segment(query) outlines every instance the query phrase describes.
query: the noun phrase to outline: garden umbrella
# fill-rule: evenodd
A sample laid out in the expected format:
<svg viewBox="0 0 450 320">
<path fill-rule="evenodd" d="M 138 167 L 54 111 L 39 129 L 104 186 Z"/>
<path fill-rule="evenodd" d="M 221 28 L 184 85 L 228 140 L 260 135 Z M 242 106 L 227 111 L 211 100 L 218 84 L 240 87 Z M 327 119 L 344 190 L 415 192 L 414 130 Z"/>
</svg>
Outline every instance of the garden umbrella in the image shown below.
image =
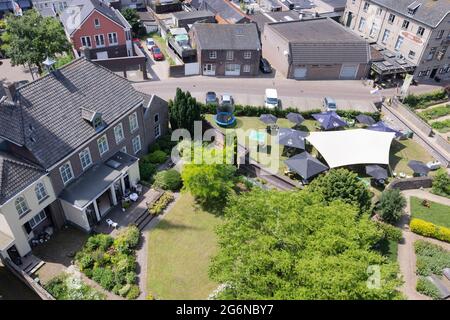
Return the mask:
<svg viewBox="0 0 450 320">
<path fill-rule="evenodd" d="M 360 123 L 365 124 L 370 126 L 371 125 L 375 124 L 375 120 L 370 116 L 362 114 L 361 114 L 357 116 L 356 115 L 356 120 Z"/>
<path fill-rule="evenodd" d="M 388 178 L 388 173 L 386 169 L 378 165 L 367 165 L 365 168 L 367 174 L 376 179 L 379 180 L 383 179 L 384 180 Z"/>
<path fill-rule="evenodd" d="M 286 118 L 293 123 L 298 124 L 302 123 L 305 120 L 301 114 L 297 113 L 296 113 L 291 112 L 287 114 Z"/>
<path fill-rule="evenodd" d="M 391 132 L 395 133 L 395 137 L 398 138 L 404 135 L 403 134 L 401 131 L 391 128 L 382 121 L 380 121 L 372 125 L 367 128 L 368 130 L 384 132 Z"/>
<path fill-rule="evenodd" d="M 286 160 L 285 161 L 286 165 L 293 171 L 297 172 L 303 179 L 308 179 L 328 169 L 329 168 L 307 152 L 303 152 L 296 155 Z"/>
<path fill-rule="evenodd" d="M 263 122 L 267 124 L 273 124 L 277 122 L 277 117 L 271 114 L 262 114 L 259 119 Z"/>
<path fill-rule="evenodd" d="M 345 126 L 347 125 L 347 122 L 345 121 L 338 115 L 334 112 L 332 111 L 328 111 L 330 112 L 324 112 L 316 114 L 312 114 L 312 115 L 320 124 L 323 129 L 327 130 Z"/>
<path fill-rule="evenodd" d="M 305 149 L 305 139 L 304 139 L 308 134 L 308 133 L 297 130 L 286 128 L 280 128 L 278 135 L 280 145 L 302 149 Z"/>
<path fill-rule="evenodd" d="M 422 175 L 427 175 L 430 170 L 426 164 L 420 161 L 414 160 L 412 160 L 408 162 L 408 165 L 414 172 L 415 173 Z"/>
</svg>

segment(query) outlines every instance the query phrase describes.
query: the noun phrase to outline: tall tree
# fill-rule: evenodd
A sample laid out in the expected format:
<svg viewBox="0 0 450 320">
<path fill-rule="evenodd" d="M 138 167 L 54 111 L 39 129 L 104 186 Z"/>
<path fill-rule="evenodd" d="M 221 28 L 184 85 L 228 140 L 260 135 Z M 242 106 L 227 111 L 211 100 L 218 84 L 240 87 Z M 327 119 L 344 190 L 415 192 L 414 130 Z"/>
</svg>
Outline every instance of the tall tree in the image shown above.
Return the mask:
<svg viewBox="0 0 450 320">
<path fill-rule="evenodd" d="M 359 178 L 357 174 L 345 169 L 341 168 L 339 169 L 333 169 L 315 179 L 308 187 L 310 191 L 321 194 L 326 202 L 330 202 L 339 199 L 347 203 L 354 205 L 359 208 L 359 212 L 364 212 L 370 209 L 371 205 L 371 196 L 369 190 Z"/>
<path fill-rule="evenodd" d="M 371 248 L 385 235 L 365 214 L 356 217 L 358 209 L 341 201 L 325 204 L 320 196 L 305 191 L 295 192 L 265 191 L 255 189 L 245 194 L 233 196 L 225 212 L 225 223 L 218 228 L 219 252 L 213 259 L 210 269 L 210 276 L 217 282 L 226 284 L 226 288 L 218 297 L 226 299 L 397 299 L 402 297 L 397 289 L 402 284 L 398 277 L 398 265 Z"/>
<path fill-rule="evenodd" d="M 121 11 L 121 12 L 123 16 L 128 22 L 131 25 L 132 29 L 134 35 L 138 35 L 140 27 L 140 18 L 136 10 L 132 8 L 126 8 Z"/>
<path fill-rule="evenodd" d="M 42 17 L 35 9 L 26 11 L 22 16 L 7 15 L 6 20 L 6 30 L 2 37 L 3 44 L 2 47 L 10 58 L 14 65 L 25 64 L 37 66 L 39 73 L 42 74 L 42 62 L 48 57 L 54 57 L 58 54 L 70 51 L 71 46 L 65 34 L 62 26 L 58 20 L 52 17 Z"/>
<path fill-rule="evenodd" d="M 194 130 L 194 122 L 202 119 L 201 110 L 195 98 L 191 96 L 189 91 L 185 92 L 178 88 L 177 87 L 176 94 L 174 100 L 169 100 L 169 107 L 170 123 L 172 130 L 181 129 L 187 129 L 193 136 Z"/>
<path fill-rule="evenodd" d="M 406 200 L 401 193 L 399 189 L 388 189 L 383 191 L 381 195 L 380 200 L 378 204 L 378 210 L 381 218 L 386 222 L 394 224 L 394 223 L 398 222 L 402 215 L 403 215 L 403 211 L 406 206 Z"/>
</svg>

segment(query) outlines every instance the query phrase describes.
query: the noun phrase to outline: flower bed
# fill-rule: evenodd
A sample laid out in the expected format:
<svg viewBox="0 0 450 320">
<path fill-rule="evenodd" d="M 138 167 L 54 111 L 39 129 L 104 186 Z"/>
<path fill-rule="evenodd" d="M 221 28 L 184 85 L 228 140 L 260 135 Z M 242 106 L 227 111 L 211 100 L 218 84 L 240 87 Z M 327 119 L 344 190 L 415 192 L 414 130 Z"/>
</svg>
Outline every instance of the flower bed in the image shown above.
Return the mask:
<svg viewBox="0 0 450 320">
<path fill-rule="evenodd" d="M 45 286 L 45 288 L 55 299 L 60 300 L 105 300 L 105 295 L 86 284 L 79 278 L 71 274 L 66 273 L 62 273 L 49 281 Z"/>
<path fill-rule="evenodd" d="M 170 192 L 164 192 L 162 196 L 156 201 L 153 203 L 149 205 L 149 213 L 153 215 L 157 215 L 161 214 L 174 199 L 174 195 Z"/>
<path fill-rule="evenodd" d="M 423 118 L 425 120 L 431 120 L 440 118 L 450 114 L 450 104 L 447 104 L 447 105 L 435 107 L 428 109 L 425 110 L 419 113 L 419 116 Z"/>
<path fill-rule="evenodd" d="M 450 267 L 450 253 L 441 247 L 437 245 L 421 240 L 417 240 L 414 244 L 415 251 L 417 259 L 416 266 L 417 267 L 416 271 L 417 275 L 422 276 L 429 276 L 433 274 L 441 276 L 444 268 Z"/>
<path fill-rule="evenodd" d="M 418 95 L 411 94 L 407 96 L 406 97 L 403 102 L 405 104 L 409 107 L 413 109 L 422 109 L 434 104 L 436 104 L 448 98 L 446 91 L 443 89 L 439 90 L 435 90 L 435 91 Z"/>
<path fill-rule="evenodd" d="M 116 238 L 103 234 L 94 235 L 89 238 L 82 250 L 77 253 L 75 259 L 76 263 L 82 272 L 98 283 L 105 289 L 128 299 L 134 299 L 138 297 L 140 293 L 139 288 L 136 283 L 137 278 L 136 273 L 136 262 L 135 249 L 139 241 L 140 235 L 138 228 L 134 225 L 123 229 Z"/>
</svg>

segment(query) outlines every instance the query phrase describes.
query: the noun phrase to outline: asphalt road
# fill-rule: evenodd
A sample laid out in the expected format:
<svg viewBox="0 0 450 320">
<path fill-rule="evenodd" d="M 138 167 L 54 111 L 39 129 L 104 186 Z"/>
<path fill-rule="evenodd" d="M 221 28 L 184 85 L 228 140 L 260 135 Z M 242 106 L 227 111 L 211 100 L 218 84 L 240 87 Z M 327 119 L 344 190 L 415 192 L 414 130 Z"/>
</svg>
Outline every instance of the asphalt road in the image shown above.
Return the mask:
<svg viewBox="0 0 450 320">
<path fill-rule="evenodd" d="M 173 98 L 177 87 L 190 91 L 192 95 L 203 102 L 207 91 L 213 91 L 219 94 L 227 93 L 232 95 L 237 104 L 264 105 L 264 93 L 266 88 L 276 88 L 283 107 L 295 107 L 300 110 L 309 110 L 321 107 L 323 97 L 328 96 L 335 99 L 339 109 L 352 109 L 362 111 L 375 111 L 373 102 L 380 101 L 381 95 L 390 96 L 396 93 L 396 89 L 381 90 L 379 94 L 371 94 L 372 87 L 365 85 L 360 80 L 312 81 L 298 81 L 290 79 L 275 78 L 225 78 L 198 76 L 179 78 L 171 78 L 160 81 L 152 81 L 133 84 L 135 88 L 149 94 L 156 94 L 165 99 Z M 429 91 L 436 87 L 430 85 L 422 85 L 411 89 L 417 91 Z"/>
</svg>

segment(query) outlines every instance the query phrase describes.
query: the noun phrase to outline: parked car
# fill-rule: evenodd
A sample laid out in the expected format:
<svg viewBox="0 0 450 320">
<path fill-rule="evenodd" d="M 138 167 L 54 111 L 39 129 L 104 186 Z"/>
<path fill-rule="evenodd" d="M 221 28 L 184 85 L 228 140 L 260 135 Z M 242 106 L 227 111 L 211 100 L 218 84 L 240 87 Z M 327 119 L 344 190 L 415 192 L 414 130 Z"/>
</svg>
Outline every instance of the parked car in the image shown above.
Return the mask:
<svg viewBox="0 0 450 320">
<path fill-rule="evenodd" d="M 265 90 L 265 99 L 264 97 L 265 107 L 268 108 L 277 108 L 279 105 L 279 101 L 276 89 L 269 89 L 269 88 Z"/>
<path fill-rule="evenodd" d="M 155 61 L 159 61 L 164 60 L 164 56 L 159 47 L 155 46 L 154 45 L 151 49 L 151 53 L 153 58 Z"/>
<path fill-rule="evenodd" d="M 429 169 L 432 170 L 436 170 L 440 168 L 441 167 L 441 163 L 439 161 L 435 160 L 436 161 L 431 161 L 426 164 Z"/>
<path fill-rule="evenodd" d="M 139 38 L 133 38 L 132 41 L 134 43 L 141 49 L 143 48 L 141 41 Z"/>
<path fill-rule="evenodd" d="M 216 93 L 211 91 L 206 93 L 205 104 L 216 104 L 218 103 L 218 99 Z"/>
<path fill-rule="evenodd" d="M 147 38 L 146 41 L 146 43 L 148 50 L 151 50 L 156 44 L 153 38 Z"/>
<path fill-rule="evenodd" d="M 223 94 L 221 97 L 221 105 L 223 106 L 228 105 L 232 106 L 234 105 L 234 101 L 231 95 L 229 94 Z"/>
<path fill-rule="evenodd" d="M 335 111 L 337 110 L 337 106 L 335 101 L 334 99 L 329 97 L 325 97 L 323 101 L 323 105 L 324 105 L 326 111 Z"/>
<path fill-rule="evenodd" d="M 261 72 L 262 72 L 267 74 L 272 72 L 272 69 L 270 64 L 265 58 L 261 58 L 260 63 L 260 68 Z"/>
</svg>

